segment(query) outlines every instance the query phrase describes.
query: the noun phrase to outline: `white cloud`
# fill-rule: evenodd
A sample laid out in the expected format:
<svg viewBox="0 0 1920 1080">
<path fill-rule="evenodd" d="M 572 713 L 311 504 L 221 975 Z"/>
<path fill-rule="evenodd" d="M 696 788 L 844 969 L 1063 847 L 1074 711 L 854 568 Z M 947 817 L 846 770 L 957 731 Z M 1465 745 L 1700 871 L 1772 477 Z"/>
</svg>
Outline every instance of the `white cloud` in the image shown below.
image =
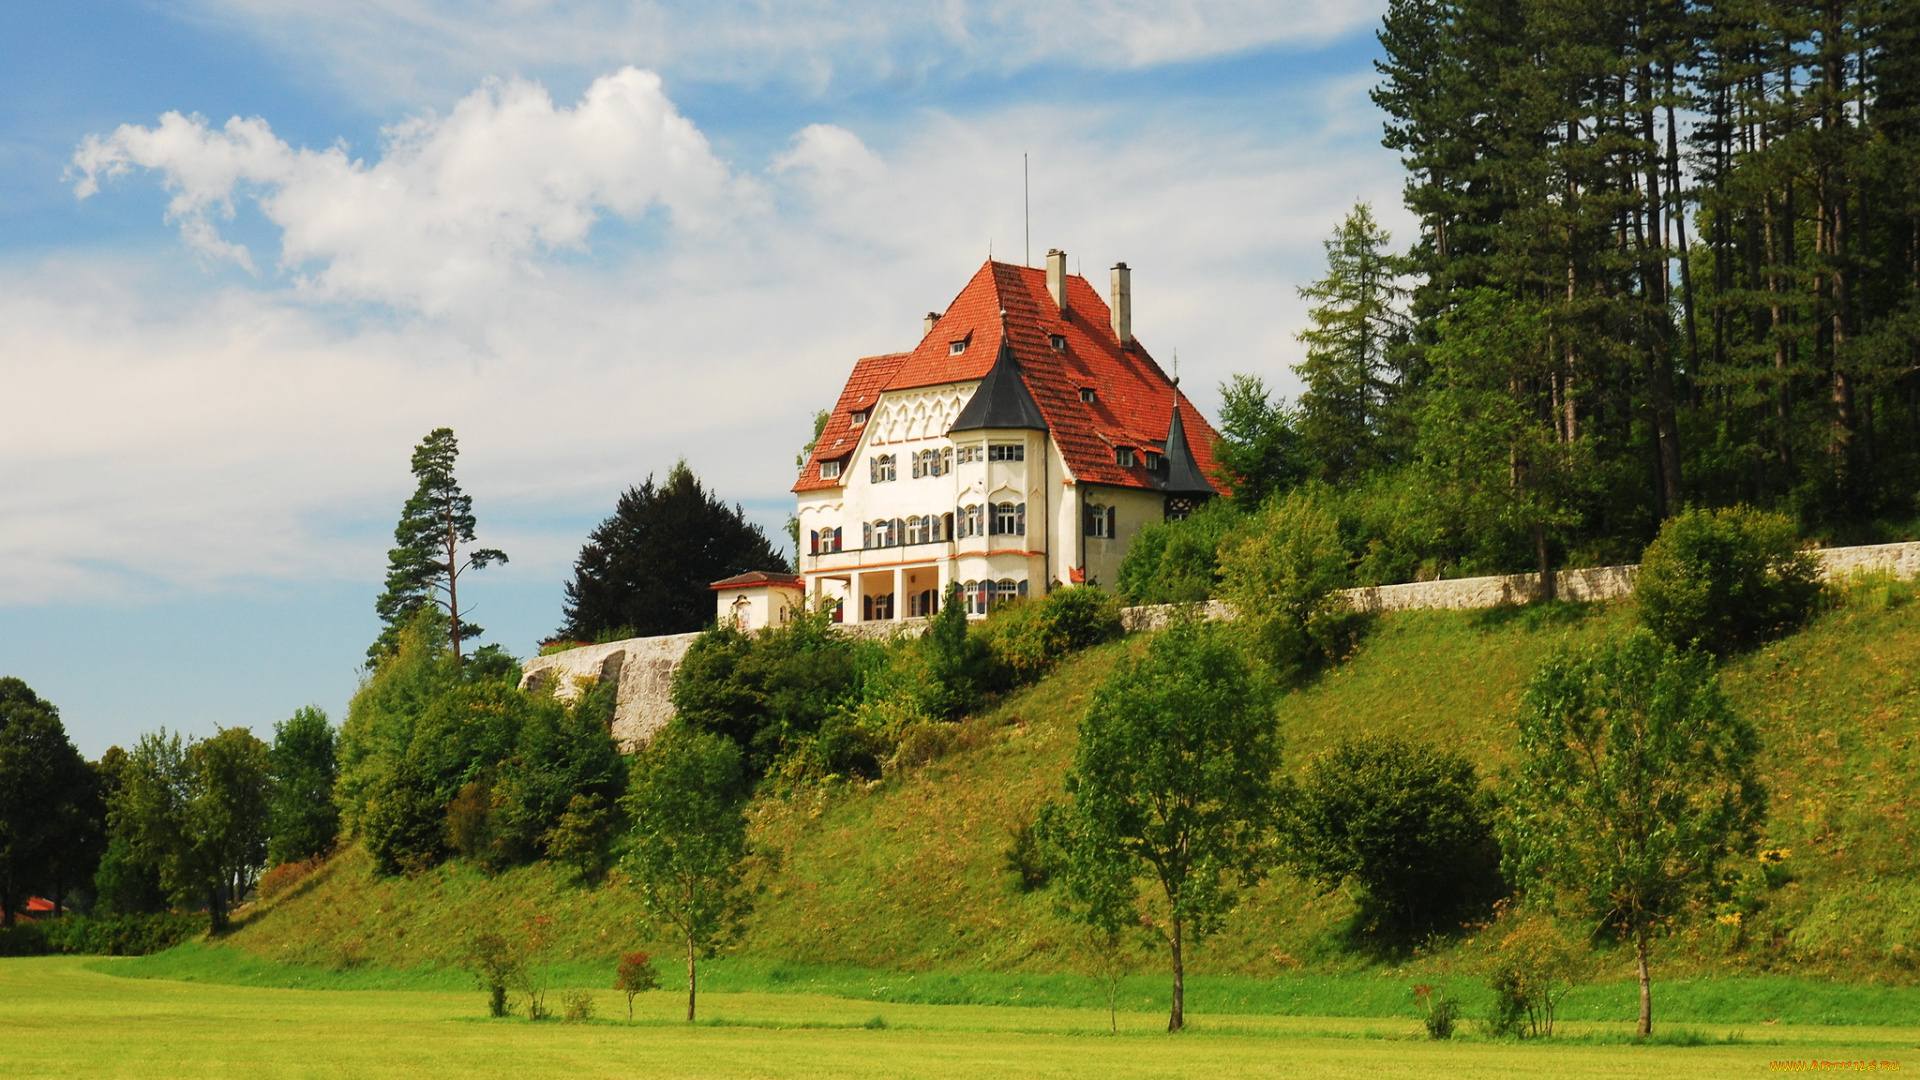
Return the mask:
<svg viewBox="0 0 1920 1080">
<path fill-rule="evenodd" d="M 647 3 L 623 0 L 197 0 L 195 7 L 209 20 L 248 27 L 299 61 L 319 60 L 350 95 L 408 101 L 446 93 L 491 72 L 603 69 L 628 62 L 671 72 L 678 78 L 759 85 L 788 83 L 819 91 L 835 85 L 899 85 L 937 73 L 1014 73 L 1043 63 L 1098 70 L 1132 70 L 1283 45 L 1314 45 L 1373 23 L 1385 9 L 1381 0 L 1163 0 L 954 0 L 918 5 L 872 0 L 714 0 Z"/>
<path fill-rule="evenodd" d="M 187 245 L 217 254 L 233 241 L 227 215 L 255 200 L 298 277 L 242 281 L 196 272 L 182 255 L 21 261 L 0 267 L 0 352 L 10 397 L 34 403 L 0 427 L 0 604 L 170 590 L 209 590 L 246 578 L 377 580 L 392 519 L 408 488 L 407 451 L 429 428 L 449 424 L 462 438 L 461 474 L 488 539 L 515 555 L 503 573 L 560 581 L 587 521 L 606 513 L 620 489 L 684 455 L 722 496 L 764 506 L 760 520 L 776 528 L 810 410 L 829 404 L 852 358 L 912 344 L 923 312 L 944 306 L 986 255 L 1022 257 L 1020 152 L 1032 148 L 1034 248 L 1065 247 L 1099 287 L 1116 259 L 1135 266 L 1136 332 L 1164 360 L 1178 347 L 1188 388 L 1208 408 L 1212 386 L 1234 371 L 1256 371 L 1283 385 L 1303 310 L 1292 290 L 1320 268 L 1320 242 L 1355 198 L 1370 198 L 1393 225 L 1400 174 L 1371 136 L 1323 126 L 1279 137 L 1229 117 L 1031 107 L 964 117 L 930 111 L 874 125 L 808 125 L 766 163 L 724 164 L 645 72 L 600 79 L 575 107 L 557 108 L 533 83 L 491 83 L 446 114 L 398 124 L 377 160 L 289 147 L 260 119 L 215 126 L 177 115 L 86 142 L 75 161 L 81 191 L 148 168 L 169 188 Z M 612 217 L 638 216 L 663 211 L 657 242 L 577 258 Z"/>
<path fill-rule="evenodd" d="M 632 221 L 658 205 L 683 231 L 730 219 L 755 200 L 752 185 L 735 181 L 699 132 L 667 99 L 655 74 L 628 68 L 594 81 L 575 108 L 556 108 L 543 87 L 523 80 L 491 82 L 459 101 L 447 116 L 418 116 L 387 129 L 383 157 L 373 164 L 350 158 L 345 148 L 295 149 L 274 135 L 265 120 L 234 118 L 216 130 L 201 118 L 169 113 L 154 128 L 124 125 L 108 136 L 89 136 L 75 155 L 76 192 L 82 199 L 98 193 L 101 181 L 139 167 L 159 171 L 173 197 L 168 208 L 191 247 L 252 267 L 247 249 L 222 237 L 217 222 L 234 218 L 235 197 L 249 191 L 266 218 L 280 230 L 280 264 L 291 271 L 318 265 L 305 283 L 323 297 L 373 300 L 438 313 L 500 288 L 509 273 L 548 251 L 583 250 L 594 223 L 604 211 Z"/>
</svg>

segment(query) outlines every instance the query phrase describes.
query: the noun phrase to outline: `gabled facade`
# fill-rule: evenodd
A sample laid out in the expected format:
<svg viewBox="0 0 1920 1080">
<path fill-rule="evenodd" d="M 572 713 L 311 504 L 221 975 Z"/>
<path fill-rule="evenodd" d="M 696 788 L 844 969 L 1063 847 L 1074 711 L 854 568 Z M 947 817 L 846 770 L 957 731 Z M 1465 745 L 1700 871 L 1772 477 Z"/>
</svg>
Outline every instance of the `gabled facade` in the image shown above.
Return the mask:
<svg viewBox="0 0 1920 1080">
<path fill-rule="evenodd" d="M 922 341 L 911 351 L 858 360 L 796 484 L 800 530 L 799 567 L 810 603 L 833 606 L 846 622 L 885 622 L 932 615 L 952 581 L 964 585 L 969 614 L 983 615 L 996 603 L 1080 581 L 1111 586 L 1129 541 L 1144 524 L 1183 514 L 1215 492 L 1210 480 L 1215 432 L 1131 333 L 1130 270 L 1122 263 L 1111 271 L 1111 305 L 1081 276 L 1067 274 L 1065 253 L 1052 251 L 1043 270 L 988 261 L 943 313 L 928 314 Z"/>
</svg>

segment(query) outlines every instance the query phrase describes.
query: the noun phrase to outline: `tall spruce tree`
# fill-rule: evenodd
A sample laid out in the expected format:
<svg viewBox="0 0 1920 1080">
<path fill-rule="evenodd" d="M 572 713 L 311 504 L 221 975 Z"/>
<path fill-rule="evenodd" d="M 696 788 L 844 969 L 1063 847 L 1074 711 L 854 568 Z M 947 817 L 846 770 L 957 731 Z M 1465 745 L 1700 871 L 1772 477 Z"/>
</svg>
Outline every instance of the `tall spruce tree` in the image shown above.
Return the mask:
<svg viewBox="0 0 1920 1080">
<path fill-rule="evenodd" d="M 438 428 L 429 433 L 413 452 L 410 469 L 418 482 L 415 493 L 407 500 L 395 530 L 396 546 L 390 550 L 386 588 L 375 604 L 384 625 L 382 633 L 368 651 L 369 660 L 375 663 L 397 652 L 401 630 L 425 605 L 436 605 L 445 613 L 451 650 L 457 664 L 461 657 L 461 641 L 479 636 L 484 629 L 465 620 L 472 607 L 461 607 L 458 588 L 462 574 L 509 560 L 504 551 L 474 547 L 476 527 L 471 498 L 462 491 L 453 472 L 459 449 L 452 429 Z"/>
<path fill-rule="evenodd" d="M 1316 305 L 1309 310 L 1310 327 L 1297 336 L 1307 347 L 1305 360 L 1294 368 L 1305 386 L 1299 400 L 1298 428 L 1302 440 L 1312 448 L 1319 479 L 1332 483 L 1348 481 L 1392 456 L 1383 445 L 1401 381 L 1392 367 L 1406 339 L 1406 325 L 1401 310 L 1403 291 L 1396 283 L 1397 270 L 1389 249 L 1390 236 L 1377 224 L 1367 203 L 1357 204 L 1326 243 L 1327 275 L 1298 292 Z"/>
<path fill-rule="evenodd" d="M 565 624 L 555 633 L 562 638 L 591 641 L 611 635 L 646 636 L 698 631 L 714 619 L 711 582 L 753 570 L 785 571 L 789 565 L 758 526 L 747 521 L 740 506 L 730 506 L 706 491 L 683 460 L 671 469 L 664 484 L 657 485 L 652 477 L 621 495 L 614 514 L 594 530 L 576 561 L 574 580 L 565 586 Z"/>
</svg>

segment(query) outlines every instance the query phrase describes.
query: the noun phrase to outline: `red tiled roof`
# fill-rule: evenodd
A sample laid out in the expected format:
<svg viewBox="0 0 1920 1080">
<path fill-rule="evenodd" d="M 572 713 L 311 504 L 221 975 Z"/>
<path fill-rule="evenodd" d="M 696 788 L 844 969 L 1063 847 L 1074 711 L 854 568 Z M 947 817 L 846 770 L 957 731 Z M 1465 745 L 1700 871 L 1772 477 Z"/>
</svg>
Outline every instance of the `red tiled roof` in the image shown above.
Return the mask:
<svg viewBox="0 0 1920 1080">
<path fill-rule="evenodd" d="M 910 354 L 896 353 L 864 358 L 857 361 L 845 387 L 814 447 L 813 451 L 791 491 L 798 492 L 840 487 L 845 483 L 845 473 L 838 479 L 821 479 L 818 466 L 820 462 L 847 458 L 857 445 L 860 432 L 852 423 L 851 414 L 859 410 L 871 410 L 886 385 Z"/>
<path fill-rule="evenodd" d="M 870 408 L 882 392 L 981 379 L 992 365 L 1001 343 L 1001 310 L 1007 312 L 1006 333 L 1027 384 L 1072 472 L 1079 481 L 1154 490 L 1156 484 L 1141 455 L 1132 469 L 1115 463 L 1115 446 L 1163 449 L 1176 399 L 1176 387 L 1138 341 L 1123 347 L 1111 331 L 1109 307 L 1083 276 L 1067 276 L 1067 309 L 1057 310 L 1046 288 L 1046 270 L 988 261 L 972 278 L 913 352 L 863 359 L 856 366 L 795 492 L 838 486 L 843 482 L 818 480 L 818 462 L 850 454 L 859 437 L 848 416 L 855 409 Z M 1212 473 L 1215 430 L 1183 394 L 1177 397 L 1193 455 L 1203 472 Z M 950 342 L 968 339 L 966 352 L 950 356 Z M 1080 388 L 1093 387 L 1097 399 L 1090 403 L 1080 400 Z M 1065 338 L 1064 352 L 1050 347 L 1051 334 Z"/>
<path fill-rule="evenodd" d="M 761 571 L 750 571 L 713 582 L 709 587 L 714 590 L 751 587 L 761 585 L 773 585 L 795 587 L 805 586 L 802 576 L 784 573 Z"/>
</svg>

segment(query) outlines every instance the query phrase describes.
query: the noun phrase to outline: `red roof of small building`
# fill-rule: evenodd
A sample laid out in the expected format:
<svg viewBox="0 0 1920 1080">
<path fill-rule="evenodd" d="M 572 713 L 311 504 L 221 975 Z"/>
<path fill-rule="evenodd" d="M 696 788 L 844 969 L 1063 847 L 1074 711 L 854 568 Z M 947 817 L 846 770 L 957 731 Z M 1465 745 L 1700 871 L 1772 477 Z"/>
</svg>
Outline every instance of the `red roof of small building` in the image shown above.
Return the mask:
<svg viewBox="0 0 1920 1080">
<path fill-rule="evenodd" d="M 55 911 L 55 904 L 51 901 L 41 897 L 28 897 L 25 910 L 30 913 L 49 913 Z"/>
<path fill-rule="evenodd" d="M 750 571 L 713 582 L 709 588 L 713 590 L 718 590 L 764 586 L 777 586 L 803 588 L 805 583 L 801 576 L 787 573 L 760 571 Z"/>
<path fill-rule="evenodd" d="M 1162 451 L 1177 399 L 1194 459 L 1205 473 L 1213 472 L 1215 431 L 1137 340 L 1123 347 L 1112 331 L 1108 305 L 1082 276 L 1068 274 L 1066 309 L 1058 310 L 1046 287 L 1046 270 L 988 261 L 971 279 L 914 351 L 859 360 L 793 491 L 800 492 L 841 486 L 845 479 L 821 480 L 819 462 L 845 458 L 856 447 L 860 432 L 850 421 L 853 411 L 870 410 L 882 392 L 981 379 L 993 365 L 1001 343 L 1003 310 L 1008 341 L 1028 388 L 1047 421 L 1050 434 L 1078 481 L 1154 490 L 1157 485 L 1141 454 L 1132 468 L 1116 463 L 1116 446 Z M 951 342 L 968 341 L 964 353 L 951 355 Z M 1049 340 L 1054 334 L 1064 338 L 1065 350 L 1055 350 Z M 1095 401 L 1081 401 L 1082 387 L 1095 390 Z"/>
</svg>

